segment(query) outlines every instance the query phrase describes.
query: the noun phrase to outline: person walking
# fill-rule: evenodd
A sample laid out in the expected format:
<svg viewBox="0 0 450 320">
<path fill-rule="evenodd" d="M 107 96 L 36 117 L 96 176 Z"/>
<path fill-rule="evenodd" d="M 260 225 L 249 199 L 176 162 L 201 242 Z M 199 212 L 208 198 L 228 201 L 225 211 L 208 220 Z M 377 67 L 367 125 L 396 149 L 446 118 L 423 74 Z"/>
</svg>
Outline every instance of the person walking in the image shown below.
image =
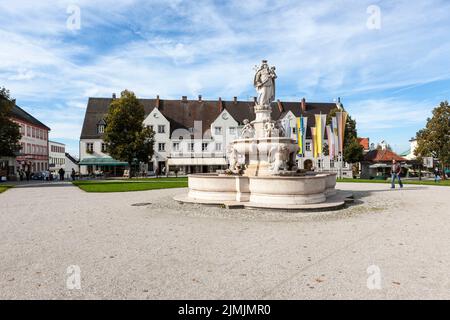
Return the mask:
<svg viewBox="0 0 450 320">
<path fill-rule="evenodd" d="M 64 176 L 65 172 L 63 168 L 60 168 L 58 172 L 60 177 L 60 181 L 64 181 Z"/>
<path fill-rule="evenodd" d="M 71 175 L 72 181 L 76 180 L 75 179 L 76 173 L 74 169 L 75 168 L 72 168 Z"/>
<path fill-rule="evenodd" d="M 400 188 L 403 188 L 403 184 L 400 177 L 401 169 L 401 165 L 394 160 L 392 160 L 391 175 L 391 188 L 394 189 L 395 187 L 395 180 L 397 177 L 399 184 Z"/>
<path fill-rule="evenodd" d="M 439 168 L 437 167 L 435 167 L 434 172 L 435 177 L 434 182 L 436 183 L 440 181 L 440 179 Z"/>
</svg>

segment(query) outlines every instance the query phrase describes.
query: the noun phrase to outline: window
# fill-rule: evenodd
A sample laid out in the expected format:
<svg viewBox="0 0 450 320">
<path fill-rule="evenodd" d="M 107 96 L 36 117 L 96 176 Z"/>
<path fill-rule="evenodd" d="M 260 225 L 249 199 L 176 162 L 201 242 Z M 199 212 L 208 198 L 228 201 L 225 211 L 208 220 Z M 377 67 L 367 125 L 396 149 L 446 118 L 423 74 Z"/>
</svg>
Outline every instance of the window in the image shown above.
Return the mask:
<svg viewBox="0 0 450 320">
<path fill-rule="evenodd" d="M 93 153 L 93 148 L 94 150 L 93 146 L 93 143 L 86 143 L 86 152 L 89 153 Z"/>
<path fill-rule="evenodd" d="M 306 142 L 305 145 L 305 150 L 307 151 L 311 151 L 311 142 Z"/>
<path fill-rule="evenodd" d="M 153 125 L 148 125 L 148 128 L 152 131 L 154 131 Z"/>
<path fill-rule="evenodd" d="M 179 151 L 179 144 L 180 143 L 177 142 L 173 143 L 173 151 Z"/>
<path fill-rule="evenodd" d="M 230 135 L 235 135 L 236 133 L 236 128 L 234 127 L 230 127 L 229 130 Z"/>
<path fill-rule="evenodd" d="M 322 168 L 322 160 L 320 159 L 318 159 L 318 168 Z"/>
<path fill-rule="evenodd" d="M 102 124 L 101 124 L 97 126 L 97 133 L 104 133 L 105 126 Z"/>
<path fill-rule="evenodd" d="M 32 131 L 32 137 L 35 138 L 36 136 L 36 130 L 33 126 Z"/>
<path fill-rule="evenodd" d="M 27 136 L 30 137 L 31 135 L 31 127 L 29 126 L 27 126 Z"/>
<path fill-rule="evenodd" d="M 222 127 L 215 127 L 215 135 L 221 135 L 222 133 Z"/>
<path fill-rule="evenodd" d="M 292 133 L 295 134 L 297 133 L 297 128 L 293 127 L 292 129 Z"/>
<path fill-rule="evenodd" d="M 188 150 L 189 152 L 193 152 L 194 150 L 194 143 L 189 143 L 188 146 Z"/>
<path fill-rule="evenodd" d="M 158 143 L 158 151 L 162 152 L 165 151 L 165 143 Z"/>
<path fill-rule="evenodd" d="M 330 160 L 330 168 L 334 168 L 334 160 Z"/>
<path fill-rule="evenodd" d="M 158 133 L 165 133 L 165 125 L 158 125 Z"/>
<path fill-rule="evenodd" d="M 28 143 L 27 146 L 27 151 L 26 151 L 29 155 L 31 152 L 31 144 Z"/>
<path fill-rule="evenodd" d="M 104 153 L 107 152 L 107 147 L 106 143 L 102 143 L 101 147 L 101 151 Z"/>
<path fill-rule="evenodd" d="M 216 151 L 222 151 L 222 143 L 216 143 L 215 146 Z"/>
<path fill-rule="evenodd" d="M 202 151 L 207 151 L 208 147 L 208 143 L 202 143 Z"/>
</svg>

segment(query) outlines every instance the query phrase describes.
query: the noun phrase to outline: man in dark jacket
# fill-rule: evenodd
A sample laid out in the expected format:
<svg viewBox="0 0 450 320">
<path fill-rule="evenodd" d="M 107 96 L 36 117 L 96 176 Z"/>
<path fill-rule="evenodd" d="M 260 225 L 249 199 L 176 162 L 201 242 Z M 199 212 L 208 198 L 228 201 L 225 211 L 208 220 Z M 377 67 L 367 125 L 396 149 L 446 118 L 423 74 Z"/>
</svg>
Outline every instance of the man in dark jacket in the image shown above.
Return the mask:
<svg viewBox="0 0 450 320">
<path fill-rule="evenodd" d="M 397 177 L 399 184 L 400 188 L 403 188 L 403 186 L 402 182 L 400 178 L 401 169 L 401 165 L 394 160 L 392 160 L 391 175 L 391 187 L 392 189 L 395 188 L 395 180 Z"/>
<path fill-rule="evenodd" d="M 62 168 L 60 168 L 58 172 L 60 177 L 60 180 L 63 181 L 64 179 L 65 170 Z"/>
</svg>

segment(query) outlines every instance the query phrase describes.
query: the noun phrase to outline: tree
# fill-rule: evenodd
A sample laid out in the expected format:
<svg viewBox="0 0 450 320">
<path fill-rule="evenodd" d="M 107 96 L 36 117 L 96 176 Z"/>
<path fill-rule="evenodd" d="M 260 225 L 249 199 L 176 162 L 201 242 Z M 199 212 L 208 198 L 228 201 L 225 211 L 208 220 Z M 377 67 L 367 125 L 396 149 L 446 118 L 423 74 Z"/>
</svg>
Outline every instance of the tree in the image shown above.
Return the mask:
<svg viewBox="0 0 450 320">
<path fill-rule="evenodd" d="M 443 173 L 445 169 L 450 163 L 450 107 L 448 101 L 442 101 L 440 105 L 433 110 L 431 118 L 427 118 L 426 128 L 420 130 L 416 133 L 417 147 L 414 152 L 417 157 L 431 157 L 436 158 L 439 160 L 441 167 Z M 442 174 L 443 178 L 445 179 L 445 174 Z"/>
<path fill-rule="evenodd" d="M 11 111 L 15 104 L 15 100 L 11 99 L 8 90 L 2 87 L 0 90 L 0 156 L 11 157 L 16 155 L 16 153 L 20 151 L 21 147 L 19 143 L 21 136 L 18 124 L 11 120 Z"/>
<path fill-rule="evenodd" d="M 347 115 L 346 128 L 344 133 L 343 156 L 343 160 L 348 163 L 355 163 L 359 162 L 363 160 L 363 153 L 364 149 L 359 143 L 357 139 L 356 121 L 352 119 L 350 115 Z M 327 125 L 331 124 L 333 118 L 337 112 L 345 111 L 342 105 L 342 109 L 337 107 L 333 108 L 327 116 L 327 120 L 326 121 Z"/>
<path fill-rule="evenodd" d="M 114 99 L 109 108 L 108 113 L 105 119 L 106 125 L 105 127 L 104 140 L 106 144 L 108 153 L 115 159 L 128 163 L 130 170 L 130 178 L 132 175 L 132 164 L 139 162 L 148 163 L 153 155 L 154 133 L 149 127 L 144 126 L 143 122 L 145 115 L 144 107 L 140 103 L 133 92 L 125 90 L 121 94 L 120 99 Z"/>
</svg>

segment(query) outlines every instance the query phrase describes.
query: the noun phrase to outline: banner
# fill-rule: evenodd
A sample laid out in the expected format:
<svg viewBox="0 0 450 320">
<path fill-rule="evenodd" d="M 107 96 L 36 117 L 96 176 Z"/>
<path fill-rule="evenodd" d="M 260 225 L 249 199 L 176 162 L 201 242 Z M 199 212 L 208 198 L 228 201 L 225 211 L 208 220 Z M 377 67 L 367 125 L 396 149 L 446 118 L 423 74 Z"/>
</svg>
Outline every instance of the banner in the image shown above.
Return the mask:
<svg viewBox="0 0 450 320">
<path fill-rule="evenodd" d="M 347 117 L 347 113 L 345 112 L 337 112 L 336 114 L 338 131 L 339 147 L 339 151 L 341 154 L 342 156 L 343 150 L 344 138 L 346 123 Z"/>
<path fill-rule="evenodd" d="M 318 150 L 317 144 L 316 127 L 311 127 L 311 132 L 313 155 L 314 158 L 317 158 L 318 156 L 317 150 Z"/>
<path fill-rule="evenodd" d="M 317 154 L 322 155 L 323 151 L 323 144 L 326 126 L 326 114 L 316 114 L 315 116 L 316 128 L 317 148 Z"/>
<path fill-rule="evenodd" d="M 333 134 L 331 125 L 327 125 L 326 128 L 328 144 L 328 151 L 330 159 L 333 159 L 334 157 L 334 148 L 335 150 L 334 143 L 334 134 Z"/>
<path fill-rule="evenodd" d="M 334 143 L 334 156 L 337 156 L 339 152 L 339 145 L 338 132 L 337 119 L 336 117 L 332 117 L 332 131 Z"/>
<path fill-rule="evenodd" d="M 323 138 L 321 134 L 322 130 L 321 116 L 320 114 L 316 114 L 315 117 L 315 129 L 316 139 L 315 146 L 317 147 L 314 151 L 317 155 L 322 153 L 322 142 Z"/>
<path fill-rule="evenodd" d="M 305 155 L 306 130 L 307 130 L 307 117 L 298 117 L 296 118 L 297 126 L 297 140 L 299 148 L 298 154 Z"/>
</svg>

